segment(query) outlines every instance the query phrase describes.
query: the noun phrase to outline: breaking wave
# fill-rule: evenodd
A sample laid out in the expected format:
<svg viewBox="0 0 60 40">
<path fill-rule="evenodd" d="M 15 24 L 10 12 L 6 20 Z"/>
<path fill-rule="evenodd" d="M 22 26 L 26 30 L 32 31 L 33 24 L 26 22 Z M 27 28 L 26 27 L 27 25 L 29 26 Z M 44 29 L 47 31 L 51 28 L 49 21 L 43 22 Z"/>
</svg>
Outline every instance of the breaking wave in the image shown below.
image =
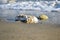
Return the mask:
<svg viewBox="0 0 60 40">
<path fill-rule="evenodd" d="M 5 4 L 0 5 L 0 8 L 3 9 L 16 9 L 25 10 L 29 10 L 30 9 L 34 10 L 47 11 L 53 11 L 51 10 L 59 11 L 60 9 L 60 1 L 55 2 L 57 1 L 49 1 L 51 2 L 46 1 L 34 2 L 30 1 L 28 2 L 17 2 Z"/>
</svg>

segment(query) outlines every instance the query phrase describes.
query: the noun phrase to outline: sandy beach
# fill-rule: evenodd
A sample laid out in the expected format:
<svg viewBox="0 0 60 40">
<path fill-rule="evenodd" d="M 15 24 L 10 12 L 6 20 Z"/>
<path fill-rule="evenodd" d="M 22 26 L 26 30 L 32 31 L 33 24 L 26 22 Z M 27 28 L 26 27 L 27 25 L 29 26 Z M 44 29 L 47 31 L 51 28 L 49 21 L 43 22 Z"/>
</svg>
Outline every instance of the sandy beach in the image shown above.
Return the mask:
<svg viewBox="0 0 60 40">
<path fill-rule="evenodd" d="M 0 21 L 0 40 L 60 40 L 60 25 L 56 25 L 44 24 L 39 24 L 41 23 L 37 24 L 27 24 L 19 22 L 16 22 L 12 23 L 8 22 Z"/>
</svg>

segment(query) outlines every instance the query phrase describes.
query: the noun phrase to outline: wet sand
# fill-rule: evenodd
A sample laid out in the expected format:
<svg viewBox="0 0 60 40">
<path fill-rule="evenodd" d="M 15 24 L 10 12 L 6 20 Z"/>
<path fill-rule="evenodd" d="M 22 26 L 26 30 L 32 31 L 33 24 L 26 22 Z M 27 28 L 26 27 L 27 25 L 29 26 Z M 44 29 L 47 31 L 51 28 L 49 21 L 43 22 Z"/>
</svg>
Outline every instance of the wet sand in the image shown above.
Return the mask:
<svg viewBox="0 0 60 40">
<path fill-rule="evenodd" d="M 0 21 L 0 40 L 60 40 L 60 25 L 56 25 L 55 23 L 55 25 L 45 24 L 39 24 L 41 23 L 37 24 L 27 24 L 19 22 L 16 22 L 12 23 Z"/>
</svg>

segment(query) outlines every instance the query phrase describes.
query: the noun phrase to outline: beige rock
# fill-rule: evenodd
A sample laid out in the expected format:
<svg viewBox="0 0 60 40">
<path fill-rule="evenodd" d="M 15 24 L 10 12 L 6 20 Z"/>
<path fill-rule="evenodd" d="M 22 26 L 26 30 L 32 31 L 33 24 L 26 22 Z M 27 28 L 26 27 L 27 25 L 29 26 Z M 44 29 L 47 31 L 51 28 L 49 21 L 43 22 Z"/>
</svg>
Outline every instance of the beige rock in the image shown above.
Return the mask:
<svg viewBox="0 0 60 40">
<path fill-rule="evenodd" d="M 48 18 L 48 16 L 43 14 L 38 17 L 42 20 L 47 20 Z"/>
<path fill-rule="evenodd" d="M 27 23 L 38 23 L 38 19 L 34 16 L 29 16 L 27 19 Z"/>
</svg>

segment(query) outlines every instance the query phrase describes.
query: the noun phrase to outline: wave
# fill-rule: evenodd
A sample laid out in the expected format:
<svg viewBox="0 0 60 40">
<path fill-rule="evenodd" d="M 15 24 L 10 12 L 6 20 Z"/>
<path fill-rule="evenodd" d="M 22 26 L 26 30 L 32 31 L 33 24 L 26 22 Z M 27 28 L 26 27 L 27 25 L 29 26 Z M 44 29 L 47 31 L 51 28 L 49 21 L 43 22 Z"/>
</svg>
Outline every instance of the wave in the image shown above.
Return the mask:
<svg viewBox="0 0 60 40">
<path fill-rule="evenodd" d="M 53 11 L 51 10 L 59 11 L 60 9 L 60 1 L 55 2 L 57 1 L 49 1 L 51 2 L 46 1 L 34 2 L 30 1 L 28 2 L 17 2 L 5 4 L 0 5 L 0 8 L 3 9 L 18 9 L 27 10 L 25 9 L 29 10 L 29 9 L 42 11 Z"/>
</svg>

